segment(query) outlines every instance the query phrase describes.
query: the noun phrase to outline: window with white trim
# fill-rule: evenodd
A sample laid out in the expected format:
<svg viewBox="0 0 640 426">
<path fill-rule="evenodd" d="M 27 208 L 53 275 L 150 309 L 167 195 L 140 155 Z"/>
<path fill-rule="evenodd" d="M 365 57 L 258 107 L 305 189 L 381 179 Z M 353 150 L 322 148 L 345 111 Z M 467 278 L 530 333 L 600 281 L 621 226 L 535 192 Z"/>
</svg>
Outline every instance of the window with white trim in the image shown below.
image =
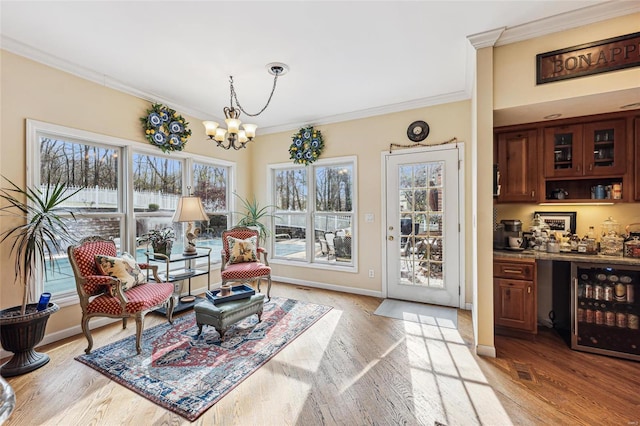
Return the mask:
<svg viewBox="0 0 640 426">
<path fill-rule="evenodd" d="M 221 233 L 231 221 L 230 198 L 231 178 L 235 167 L 233 163 L 180 152 L 165 154 L 131 141 L 27 119 L 27 160 L 28 166 L 27 187 L 44 186 L 50 176 L 54 182 L 59 178 L 72 188 L 84 188 L 64 204 L 76 214 L 76 220 L 69 224 L 77 240 L 90 235 L 97 235 L 114 239 L 119 251 L 135 252 L 137 260 L 144 261 L 147 247 L 136 245 L 137 238 L 150 229 L 171 227 L 177 232 L 173 252 L 182 251 L 184 224 L 171 222 L 179 197 L 188 191 L 201 197 L 210 220 L 195 223 L 198 235 L 197 246 L 212 247 L 212 254 L 217 253 L 222 248 Z M 47 264 L 46 274 L 36 281 L 35 294 L 50 292 L 57 303 L 69 304 L 77 300 L 75 281 L 66 252 L 57 254 L 54 266 Z M 220 263 L 219 257 L 212 255 L 212 263 Z"/>
<path fill-rule="evenodd" d="M 285 260 L 318 265 L 354 267 L 356 263 L 355 250 L 356 221 L 357 215 L 355 190 L 356 186 L 356 158 L 349 157 L 328 160 L 324 159 L 305 167 L 292 165 L 270 165 L 270 176 L 271 198 L 275 216 L 272 220 L 273 235 L 271 251 L 274 261 Z"/>
</svg>

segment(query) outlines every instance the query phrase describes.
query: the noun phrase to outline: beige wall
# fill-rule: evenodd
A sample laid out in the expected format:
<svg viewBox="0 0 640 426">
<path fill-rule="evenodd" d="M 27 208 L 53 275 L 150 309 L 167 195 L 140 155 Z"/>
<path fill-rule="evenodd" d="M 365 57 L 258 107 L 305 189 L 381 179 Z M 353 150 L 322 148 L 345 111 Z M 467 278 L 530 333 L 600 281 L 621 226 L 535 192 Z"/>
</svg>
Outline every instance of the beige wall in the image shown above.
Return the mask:
<svg viewBox="0 0 640 426">
<path fill-rule="evenodd" d="M 25 120 L 28 118 L 121 138 L 145 144 L 138 120 L 149 106 L 149 102 L 82 79 L 5 51 L 1 51 L 2 110 L 0 156 L 0 172 L 21 186 L 26 182 Z M 358 156 L 359 190 L 359 227 L 361 239 L 357 241 L 360 261 L 358 274 L 275 265 L 273 274 L 303 281 L 328 283 L 347 289 L 361 289 L 365 292 L 381 292 L 381 236 L 380 232 L 381 206 L 381 153 L 389 148 L 389 143 L 409 143 L 406 134 L 407 125 L 419 119 L 429 122 L 431 130 L 426 143 L 439 143 L 455 137 L 462 142 L 470 141 L 470 103 L 466 101 L 456 103 L 323 126 L 319 126 L 325 137 L 326 147 L 323 158 L 351 155 Z M 257 137 L 246 151 L 224 151 L 205 139 L 204 130 L 198 119 L 186 116 L 193 132 L 185 151 L 238 162 L 237 179 L 233 189 L 243 196 L 256 192 L 259 201 L 266 203 L 266 168 L 268 164 L 290 162 L 288 151 L 293 131 Z M 20 286 L 13 284 L 13 263 L 9 256 L 9 246 L 3 243 L 0 247 L 0 274 L 2 281 L 0 292 L 0 307 L 6 308 L 20 303 Z M 47 334 L 58 332 L 79 325 L 80 311 L 77 306 L 63 308 L 49 320 Z M 201 279 L 192 284 L 195 294 L 203 290 L 207 282 Z M 363 212 L 374 213 L 375 223 L 364 223 Z M 375 279 L 367 278 L 367 269 L 375 269 Z M 212 277 L 213 284 L 221 281 L 217 269 Z M 472 285 L 467 286 L 467 302 L 471 300 Z M 0 218 L 0 226 L 5 227 L 5 218 Z M 467 173 L 467 185 L 471 174 Z M 254 171 L 247 175 L 246 170 Z"/>
<path fill-rule="evenodd" d="M 125 139 L 146 145 L 139 121 L 151 103 L 43 65 L 2 50 L 0 54 L 1 68 L 1 88 L 0 173 L 19 185 L 25 185 L 26 178 L 25 120 L 28 118 Z M 205 140 L 204 129 L 199 120 L 183 114 L 189 123 L 193 133 L 184 151 L 244 163 L 249 161 L 249 152 L 230 152 L 214 148 L 214 144 Z M 10 244 L 0 244 L 0 307 L 5 308 L 18 305 L 21 299 L 21 285 L 14 284 L 13 259 L 9 257 Z M 49 320 L 47 333 L 63 330 L 79 324 L 81 312 L 77 306 L 63 308 Z M 237 187 L 240 192 L 248 192 L 249 181 L 240 178 Z M 5 229 L 8 218 L 0 216 L 0 229 Z M 219 273 L 212 278 L 213 283 L 219 281 Z M 201 283 L 194 283 L 196 287 Z"/>
<path fill-rule="evenodd" d="M 640 87 L 640 68 L 638 67 L 536 86 L 536 73 L 535 62 L 537 54 L 627 34 L 640 31 L 640 14 L 634 14 L 558 33 L 495 48 L 494 68 L 495 98 L 494 109 L 498 110 L 506 108 L 540 103 Z"/>
<path fill-rule="evenodd" d="M 358 224 L 359 234 L 356 243 L 358 247 L 358 274 L 320 269 L 314 269 L 278 264 L 272 265 L 274 275 L 301 281 L 325 283 L 341 287 L 374 292 L 382 292 L 382 245 L 385 236 L 381 235 L 382 201 L 384 188 L 382 186 L 381 154 L 389 149 L 389 143 L 410 144 L 406 136 L 406 130 L 409 124 L 416 120 L 425 120 L 430 126 L 430 133 L 425 143 L 434 144 L 443 142 L 455 137 L 461 142 L 465 142 L 465 151 L 468 160 L 470 145 L 470 101 L 459 102 L 363 119 L 317 126 L 322 131 L 325 142 L 325 149 L 321 157 L 325 159 L 346 156 L 357 156 L 358 177 Z M 252 169 L 258 171 L 253 180 L 253 188 L 262 202 L 266 204 L 267 165 L 290 162 L 288 148 L 291 143 L 291 136 L 298 128 L 291 131 L 262 136 L 252 148 Z M 467 273 L 466 302 L 471 303 L 472 287 Z M 364 223 L 364 213 L 374 213 L 375 223 Z M 471 258 L 470 243 L 464 247 L 467 261 Z M 467 184 L 470 180 L 469 161 L 465 161 Z M 368 278 L 368 269 L 374 269 L 375 278 Z M 467 190 L 467 206 L 470 201 L 470 194 Z M 471 224 L 469 213 L 465 223 Z M 468 226 L 466 235 L 470 235 Z"/>
</svg>

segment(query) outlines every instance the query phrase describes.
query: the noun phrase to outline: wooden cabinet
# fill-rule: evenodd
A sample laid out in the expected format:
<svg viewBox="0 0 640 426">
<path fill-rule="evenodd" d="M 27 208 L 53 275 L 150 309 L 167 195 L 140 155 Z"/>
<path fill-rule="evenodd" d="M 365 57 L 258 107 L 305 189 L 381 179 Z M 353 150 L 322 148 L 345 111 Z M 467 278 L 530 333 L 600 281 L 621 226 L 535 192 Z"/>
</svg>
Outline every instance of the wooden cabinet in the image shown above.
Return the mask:
<svg viewBox="0 0 640 426">
<path fill-rule="evenodd" d="M 589 123 L 546 128 L 544 146 L 544 170 L 546 178 L 573 177 L 622 176 L 626 171 L 626 151 L 627 142 L 625 132 L 625 119 Z"/>
<path fill-rule="evenodd" d="M 498 168 L 500 175 L 500 192 L 498 196 L 498 202 L 537 202 L 538 173 L 537 136 L 537 130 L 525 130 L 514 132 L 497 134 L 497 152 Z"/>
<path fill-rule="evenodd" d="M 537 334 L 537 302 L 536 265 L 535 260 L 513 259 L 494 259 L 494 321 L 496 328 L 496 332 L 522 332 L 532 334 Z"/>
<path fill-rule="evenodd" d="M 635 161 L 635 185 L 634 198 L 636 201 L 640 201 L 640 118 L 636 118 L 634 121 L 635 137 L 635 151 L 633 154 Z"/>
</svg>

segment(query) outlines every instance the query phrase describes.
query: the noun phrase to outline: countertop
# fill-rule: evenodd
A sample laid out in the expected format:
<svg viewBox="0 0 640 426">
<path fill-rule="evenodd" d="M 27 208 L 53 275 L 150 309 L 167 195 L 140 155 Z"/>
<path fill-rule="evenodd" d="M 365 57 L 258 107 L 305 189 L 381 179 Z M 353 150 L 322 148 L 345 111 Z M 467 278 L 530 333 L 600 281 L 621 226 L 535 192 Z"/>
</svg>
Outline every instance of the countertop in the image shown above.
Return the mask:
<svg viewBox="0 0 640 426">
<path fill-rule="evenodd" d="M 640 267 L 640 259 L 627 257 L 602 255 L 602 254 L 591 255 L 572 253 L 551 253 L 534 250 L 513 251 L 506 249 L 502 250 L 498 249 L 494 249 L 494 258 L 521 259 L 530 259 L 575 262 L 582 262 L 613 265 L 628 265 Z"/>
</svg>

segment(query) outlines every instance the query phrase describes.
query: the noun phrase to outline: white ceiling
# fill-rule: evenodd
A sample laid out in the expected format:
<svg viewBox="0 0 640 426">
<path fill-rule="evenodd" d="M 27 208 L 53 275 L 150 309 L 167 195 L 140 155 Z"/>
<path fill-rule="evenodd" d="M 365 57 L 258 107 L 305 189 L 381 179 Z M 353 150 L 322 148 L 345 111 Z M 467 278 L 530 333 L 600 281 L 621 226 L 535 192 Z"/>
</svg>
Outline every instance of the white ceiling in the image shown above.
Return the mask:
<svg viewBox="0 0 640 426">
<path fill-rule="evenodd" d="M 238 1 L 231 2 L 215 1 L 2 1 L 0 5 L 2 46 L 6 49 L 152 101 L 166 103 L 182 113 L 205 119 L 221 120 L 223 107 L 229 104 L 229 76 L 233 75 L 240 103 L 250 114 L 263 108 L 272 86 L 272 76 L 264 69 L 267 63 L 277 61 L 289 64 L 290 72 L 279 79 L 275 95 L 268 109 L 257 118 L 240 117 L 245 121 L 258 123 L 260 132 L 287 130 L 306 124 L 322 124 L 470 98 L 472 48 L 468 36 L 506 27 L 498 45 L 624 14 L 635 2 L 575 1 Z"/>
</svg>

